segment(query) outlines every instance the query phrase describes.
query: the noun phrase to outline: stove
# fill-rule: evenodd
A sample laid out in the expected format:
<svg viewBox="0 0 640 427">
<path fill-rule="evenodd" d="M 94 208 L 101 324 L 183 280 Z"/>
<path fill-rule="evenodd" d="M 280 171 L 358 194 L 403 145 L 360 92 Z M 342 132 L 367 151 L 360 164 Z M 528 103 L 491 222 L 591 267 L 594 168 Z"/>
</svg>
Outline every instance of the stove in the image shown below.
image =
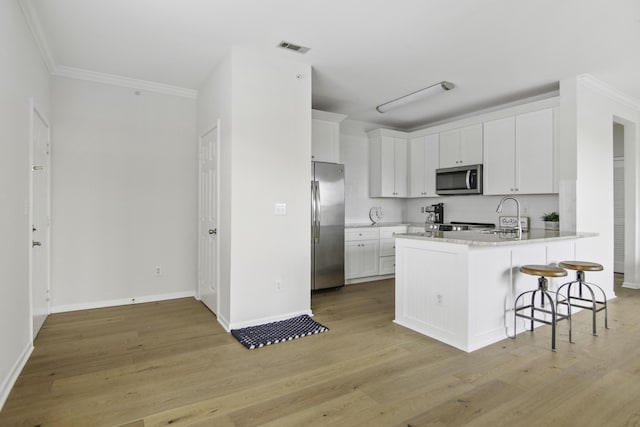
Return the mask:
<svg viewBox="0 0 640 427">
<path fill-rule="evenodd" d="M 477 231 L 495 229 L 495 224 L 489 223 L 461 222 L 453 222 L 444 224 L 436 223 L 425 223 L 425 231 Z"/>
</svg>

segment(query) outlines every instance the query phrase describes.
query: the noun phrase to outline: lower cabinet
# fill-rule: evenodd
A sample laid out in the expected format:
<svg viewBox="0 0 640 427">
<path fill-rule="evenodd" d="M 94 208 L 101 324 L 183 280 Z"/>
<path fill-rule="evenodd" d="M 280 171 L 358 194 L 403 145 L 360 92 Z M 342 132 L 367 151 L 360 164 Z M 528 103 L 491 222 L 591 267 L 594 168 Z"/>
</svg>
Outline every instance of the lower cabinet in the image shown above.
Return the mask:
<svg viewBox="0 0 640 427">
<path fill-rule="evenodd" d="M 345 279 L 351 279 L 378 275 L 378 240 L 363 240 L 355 241 L 345 242 Z"/>
<path fill-rule="evenodd" d="M 386 276 L 395 275 L 395 233 L 404 233 L 408 230 L 406 226 L 390 226 L 388 227 L 369 227 L 347 228 L 345 232 L 345 279 L 357 282 L 373 281 Z"/>
<path fill-rule="evenodd" d="M 384 227 L 380 229 L 380 248 L 379 271 L 379 275 L 395 275 L 395 254 L 396 244 L 395 233 L 407 233 L 407 226 L 391 226 L 389 227 Z"/>
</svg>

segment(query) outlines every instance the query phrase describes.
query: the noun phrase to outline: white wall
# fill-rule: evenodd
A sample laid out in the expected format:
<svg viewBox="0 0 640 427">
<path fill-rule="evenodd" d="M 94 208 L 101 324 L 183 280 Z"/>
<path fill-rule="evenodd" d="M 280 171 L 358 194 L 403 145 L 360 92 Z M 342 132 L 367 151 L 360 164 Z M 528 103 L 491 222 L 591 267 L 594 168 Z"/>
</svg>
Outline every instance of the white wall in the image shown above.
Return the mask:
<svg viewBox="0 0 640 427">
<path fill-rule="evenodd" d="M 352 224 L 370 223 L 369 214 L 370 208 L 374 206 L 382 207 L 384 216 L 383 222 L 401 222 L 405 220 L 405 200 L 389 198 L 369 198 L 369 144 L 366 132 L 380 127 L 379 125 L 351 120 L 346 120 L 340 123 L 341 153 L 340 157 L 345 166 L 345 221 L 347 225 Z"/>
<path fill-rule="evenodd" d="M 242 47 L 234 47 L 203 86 L 198 104 L 198 133 L 203 133 L 213 121 L 220 120 L 221 137 L 220 252 L 220 305 L 218 319 L 228 329 L 280 319 L 303 313 L 310 313 L 310 222 L 309 187 L 311 148 L 311 68 L 307 65 L 292 61 L 289 56 L 278 53 L 268 54 Z M 274 203 L 287 203 L 287 216 L 274 216 Z M 281 281 L 282 290 L 276 293 L 275 280 Z"/>
<path fill-rule="evenodd" d="M 138 95 L 131 89 L 78 80 L 55 77 L 52 86 L 53 119 L 52 184 L 52 311 L 58 311 L 167 298 L 194 294 L 196 285 L 196 131 L 195 100 L 173 96 L 144 92 Z M 155 277 L 155 268 L 158 264 L 162 270 L 161 276 Z"/>
<path fill-rule="evenodd" d="M 577 245 L 577 257 L 601 263 L 604 267 L 603 273 L 590 273 L 590 280 L 600 284 L 613 295 L 613 177 L 612 161 L 613 155 L 613 121 L 624 120 L 637 129 L 640 122 L 640 114 L 637 108 L 624 101 L 604 84 L 586 75 L 561 81 L 561 102 L 560 106 L 561 128 L 560 170 L 562 183 L 560 187 L 561 229 L 594 232 L 598 232 L 600 237 L 580 240 Z M 625 137 L 625 170 L 634 174 L 640 164 L 637 157 L 638 136 L 636 132 L 630 145 Z M 627 180 L 625 175 L 625 198 L 633 206 L 637 206 L 637 183 L 635 179 Z M 631 255 L 633 271 L 625 272 L 625 283 L 629 280 L 637 283 L 640 260 L 635 249 Z M 626 217 L 627 236 L 635 236 L 638 224 L 637 208 L 627 214 L 632 215 L 629 222 Z"/>
<path fill-rule="evenodd" d="M 29 253 L 30 231 L 25 203 L 29 200 L 29 178 L 30 98 L 33 97 L 39 108 L 49 117 L 49 77 L 20 8 L 18 1 L 1 1 L 0 6 L 0 102 L 0 235 L 0 333 L 0 409 L 4 403 L 10 389 L 32 347 L 31 336 L 29 282 Z"/>
<path fill-rule="evenodd" d="M 310 312 L 310 221 L 309 180 L 311 168 L 311 66 L 286 59 L 287 55 L 263 54 L 244 48 L 233 48 L 232 125 L 232 230 L 231 265 L 232 276 L 231 327 L 258 323 L 295 314 Z M 274 216 L 274 203 L 287 203 L 287 216 Z M 282 282 L 282 292 L 275 293 L 275 280 Z"/>
</svg>

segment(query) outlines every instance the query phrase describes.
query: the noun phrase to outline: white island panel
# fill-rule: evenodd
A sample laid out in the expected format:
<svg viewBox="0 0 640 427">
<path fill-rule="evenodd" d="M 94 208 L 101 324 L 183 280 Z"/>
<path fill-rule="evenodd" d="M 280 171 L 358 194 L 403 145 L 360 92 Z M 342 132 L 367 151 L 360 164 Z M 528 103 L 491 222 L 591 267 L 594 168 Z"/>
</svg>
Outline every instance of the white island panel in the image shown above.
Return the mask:
<svg viewBox="0 0 640 427">
<path fill-rule="evenodd" d="M 460 338 L 466 330 L 467 318 L 466 302 L 467 292 L 462 284 L 466 281 L 467 272 L 466 265 L 466 249 L 459 245 L 444 245 L 437 247 L 417 241 L 406 241 L 401 238 L 397 241 L 405 243 L 399 248 L 396 244 L 396 260 L 400 252 L 402 261 L 400 265 L 396 262 L 396 283 L 401 282 L 407 286 L 396 286 L 396 323 L 457 347 L 464 344 Z"/>
<path fill-rule="evenodd" d="M 513 270 L 511 266 L 511 251 L 505 248 L 497 249 L 470 250 L 468 259 L 469 267 L 469 303 L 468 307 L 469 317 L 467 341 L 464 347 L 456 347 L 467 351 L 471 351 L 505 338 L 507 323 L 505 319 L 505 310 L 512 305 L 512 280 Z"/>
<path fill-rule="evenodd" d="M 449 236 L 445 233 L 440 240 L 432 235 L 422 239 L 415 236 L 398 236 L 396 247 L 396 323 L 468 352 L 473 351 L 514 335 L 513 303 L 515 296 L 525 291 L 537 288 L 537 278 L 519 272 L 519 267 L 526 264 L 555 264 L 561 261 L 575 259 L 575 240 L 588 235 L 570 237 L 566 235 L 551 238 L 547 236 L 539 239 L 519 240 L 513 242 L 503 241 L 497 245 L 481 237 L 480 244 L 464 244 L 460 239 L 460 235 Z M 555 290 L 560 284 L 573 279 L 570 272 L 567 278 L 549 279 L 550 289 Z M 524 319 L 519 319 L 516 332 L 524 330 Z M 471 242 L 476 234 L 469 233 L 466 238 Z"/>
</svg>

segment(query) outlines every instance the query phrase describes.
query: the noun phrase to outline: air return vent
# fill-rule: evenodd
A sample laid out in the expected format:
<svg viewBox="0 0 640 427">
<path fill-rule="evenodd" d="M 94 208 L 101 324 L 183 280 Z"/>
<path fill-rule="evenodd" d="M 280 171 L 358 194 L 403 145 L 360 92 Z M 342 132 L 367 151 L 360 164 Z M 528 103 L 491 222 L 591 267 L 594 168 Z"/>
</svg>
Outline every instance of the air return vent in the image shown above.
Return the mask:
<svg viewBox="0 0 640 427">
<path fill-rule="evenodd" d="M 278 47 L 289 50 L 294 51 L 298 53 L 303 54 L 307 53 L 310 49 L 310 48 L 294 44 L 283 40 L 278 45 Z"/>
</svg>

